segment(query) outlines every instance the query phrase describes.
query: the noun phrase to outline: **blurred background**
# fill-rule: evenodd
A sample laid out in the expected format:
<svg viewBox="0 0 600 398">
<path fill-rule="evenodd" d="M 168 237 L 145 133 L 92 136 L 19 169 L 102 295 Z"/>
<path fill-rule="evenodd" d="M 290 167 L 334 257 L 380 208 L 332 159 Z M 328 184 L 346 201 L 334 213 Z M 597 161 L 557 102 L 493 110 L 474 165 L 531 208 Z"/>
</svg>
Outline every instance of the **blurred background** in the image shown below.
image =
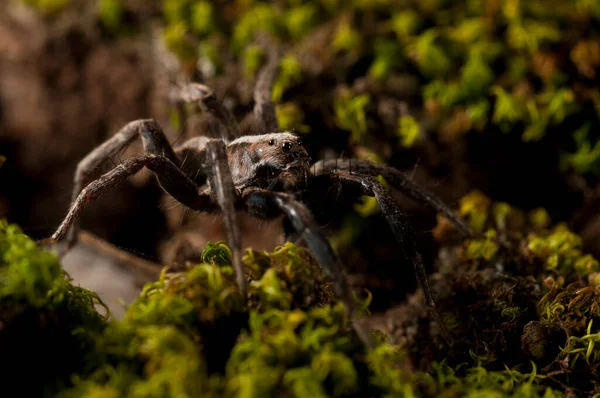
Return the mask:
<svg viewBox="0 0 600 398">
<path fill-rule="evenodd" d="M 291 0 L 269 1 L 248 0 L 212 1 L 188 0 L 4 0 L 0 11 L 0 155 L 7 157 L 0 171 L 0 217 L 16 223 L 35 239 L 47 237 L 58 227 L 70 204 L 73 175 L 79 161 L 128 122 L 140 118 L 156 118 L 172 143 L 208 133 L 204 115 L 190 107 L 188 119 L 182 120 L 168 99 L 170 83 L 182 77 L 209 85 L 244 124 L 252 110 L 252 93 L 257 71 L 266 59 L 256 35 L 266 30 L 285 51 L 273 92 L 280 126 L 301 135 L 313 160 L 356 157 L 386 163 L 408 173 L 412 179 L 460 211 L 460 198 L 477 190 L 489 197 L 525 209 L 545 208 L 553 221 L 562 221 L 583 237 L 585 251 L 600 256 L 600 184 L 600 3 L 594 0 L 469 0 L 462 2 L 439 0 Z M 204 243 L 225 237 L 219 218 L 188 213 L 161 192 L 151 174 L 144 171 L 88 206 L 82 218 L 81 228 L 147 261 L 163 265 L 195 258 Z M 372 200 L 342 201 L 324 226 L 356 285 L 374 292 L 374 309 L 387 307 L 416 287 L 412 266 L 402 263 L 394 239 Z M 427 266 L 431 269 L 437 248 L 432 232 L 437 222 L 435 214 L 396 191 L 396 197 L 415 226 Z M 128 298 L 117 281 L 127 281 L 127 272 L 108 280 L 88 270 L 106 267 L 96 256 L 67 257 L 74 276 L 99 286 L 109 283 L 118 296 Z M 283 241 L 279 223 L 259 223 L 247 217 L 242 219 L 246 247 L 269 250 Z M 114 158 L 106 170 L 142 150 L 138 142 Z"/>
</svg>

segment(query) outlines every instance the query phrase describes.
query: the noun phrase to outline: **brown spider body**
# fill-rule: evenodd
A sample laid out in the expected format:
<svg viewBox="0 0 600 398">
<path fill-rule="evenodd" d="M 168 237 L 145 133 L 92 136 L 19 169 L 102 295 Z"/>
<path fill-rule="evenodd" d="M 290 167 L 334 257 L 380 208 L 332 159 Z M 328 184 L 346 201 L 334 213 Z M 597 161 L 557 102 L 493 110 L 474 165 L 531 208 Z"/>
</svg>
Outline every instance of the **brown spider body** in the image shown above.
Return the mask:
<svg viewBox="0 0 600 398">
<path fill-rule="evenodd" d="M 298 137 L 288 132 L 276 133 L 242 137 L 231 142 L 227 146 L 228 160 L 235 186 L 239 189 L 253 187 L 267 188 L 275 180 L 279 178 L 286 181 L 288 190 L 295 188 L 304 189 L 310 166 L 310 157 Z"/>
</svg>

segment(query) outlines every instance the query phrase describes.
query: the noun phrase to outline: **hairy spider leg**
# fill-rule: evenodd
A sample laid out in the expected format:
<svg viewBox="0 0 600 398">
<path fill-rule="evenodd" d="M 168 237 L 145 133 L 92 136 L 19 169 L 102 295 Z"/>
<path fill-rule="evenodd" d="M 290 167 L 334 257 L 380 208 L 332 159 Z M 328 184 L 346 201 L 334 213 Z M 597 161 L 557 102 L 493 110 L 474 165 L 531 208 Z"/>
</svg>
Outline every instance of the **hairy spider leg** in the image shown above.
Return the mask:
<svg viewBox="0 0 600 398">
<path fill-rule="evenodd" d="M 205 112 L 218 121 L 218 128 L 219 134 L 223 140 L 227 143 L 241 136 L 238 124 L 233 114 L 223 103 L 212 89 L 205 85 L 198 83 L 191 83 L 182 86 L 172 99 L 175 103 L 188 102 L 197 102 L 204 113 Z"/>
<path fill-rule="evenodd" d="M 156 122 L 150 119 L 132 121 L 120 129 L 116 134 L 92 151 L 83 159 L 78 164 L 75 172 L 71 202 L 74 203 L 82 189 L 97 177 L 99 168 L 115 155 L 128 146 L 140 135 L 144 141 L 148 153 L 160 154 L 168 159 L 178 167 L 179 161 L 173 150 L 161 130 L 157 127 Z M 78 222 L 74 222 L 68 232 L 67 239 L 67 250 L 75 244 L 79 227 Z"/>
<path fill-rule="evenodd" d="M 356 312 L 355 300 L 350 283 L 344 270 L 329 241 L 318 225 L 309 209 L 303 204 L 295 199 L 289 194 L 261 189 L 253 189 L 243 196 L 248 212 L 260 218 L 270 218 L 276 215 L 276 210 L 285 215 L 299 235 L 304 239 L 308 247 L 314 255 L 317 261 L 333 283 L 334 292 L 344 305 L 348 314 L 353 320 L 353 326 L 361 341 L 368 347 L 372 348 L 374 344 L 369 327 L 355 316 Z"/>
<path fill-rule="evenodd" d="M 280 56 L 279 49 L 275 46 L 271 46 L 269 50 L 267 63 L 261 68 L 258 74 L 254 90 L 254 99 L 255 103 L 253 111 L 258 129 L 261 133 L 270 133 L 279 132 L 279 126 L 276 115 L 275 107 L 272 101 L 272 91 L 274 83 L 279 67 Z"/>
<path fill-rule="evenodd" d="M 244 297 L 247 296 L 246 281 L 242 265 L 242 260 L 241 239 L 239 225 L 236 220 L 236 210 L 235 205 L 237 197 L 229 164 L 226 149 L 226 145 L 223 141 L 212 140 L 207 143 L 208 158 L 212 171 L 209 175 L 209 179 L 212 190 L 222 211 L 229 243 L 232 250 L 232 264 L 235 272 L 238 285 Z"/>
<path fill-rule="evenodd" d="M 332 171 L 332 177 L 338 178 L 343 183 L 352 184 L 360 188 L 365 195 L 375 197 L 382 213 L 400 245 L 403 254 L 407 261 L 412 262 L 419 283 L 424 292 L 426 302 L 441 331 L 442 336 L 449 344 L 451 341 L 450 335 L 436 307 L 435 300 L 431 291 L 424 267 L 421 255 L 416 246 L 416 234 L 412 226 L 391 196 L 386 188 L 371 177 L 361 175 L 354 173 L 351 176 L 347 171 Z"/>
<path fill-rule="evenodd" d="M 52 236 L 38 243 L 42 244 L 60 241 L 71 227 L 78 223 L 80 216 L 86 205 L 96 200 L 109 190 L 114 188 L 131 176 L 135 174 L 145 167 L 153 171 L 170 191 L 168 193 L 183 204 L 193 209 L 207 211 L 213 211 L 217 209 L 217 205 L 210 195 L 199 193 L 197 185 L 188 177 L 168 158 L 160 155 L 148 154 L 127 159 L 122 163 L 85 186 L 71 205 L 65 218 Z"/>
<path fill-rule="evenodd" d="M 135 174 L 145 166 L 156 174 L 157 180 L 162 189 L 183 205 L 194 210 L 212 212 L 217 210 L 212 196 L 200 193 L 198 184 L 189 176 L 184 173 L 178 156 L 168 142 L 161 127 L 153 120 L 139 120 L 128 124 L 114 136 L 88 155 L 78 166 L 75 179 L 74 197 L 68 214 L 52 237 L 41 242 L 60 241 L 68 231 L 66 251 L 70 249 L 77 239 L 76 231 L 81 213 L 86 204 L 97 199 L 108 190 L 118 185 L 131 175 Z M 232 261 L 240 290 L 245 295 L 246 286 L 241 259 L 241 244 L 240 231 L 235 216 L 235 190 L 229 167 L 224 143 L 219 140 L 205 140 L 206 156 L 200 158 L 205 163 L 198 168 L 208 177 L 218 205 L 222 211 L 233 255 Z M 83 184 L 92 179 L 92 172 L 112 155 L 131 143 L 138 134 L 141 138 L 146 155 L 127 160 L 99 178 L 91 182 L 82 189 Z M 200 137 L 195 137 L 182 145 L 180 150 L 191 150 Z"/>
<path fill-rule="evenodd" d="M 369 161 L 356 159 L 341 159 L 339 160 L 332 160 L 320 161 L 315 163 L 316 175 L 325 174 L 337 170 L 350 170 L 354 173 L 375 177 L 380 175 L 393 187 L 404 193 L 413 199 L 428 206 L 432 210 L 441 213 L 451 221 L 465 238 L 474 236 L 470 227 L 449 207 L 440 199 L 432 193 L 427 191 L 411 180 L 402 172 L 392 167 L 386 165 L 374 163 Z"/>
</svg>

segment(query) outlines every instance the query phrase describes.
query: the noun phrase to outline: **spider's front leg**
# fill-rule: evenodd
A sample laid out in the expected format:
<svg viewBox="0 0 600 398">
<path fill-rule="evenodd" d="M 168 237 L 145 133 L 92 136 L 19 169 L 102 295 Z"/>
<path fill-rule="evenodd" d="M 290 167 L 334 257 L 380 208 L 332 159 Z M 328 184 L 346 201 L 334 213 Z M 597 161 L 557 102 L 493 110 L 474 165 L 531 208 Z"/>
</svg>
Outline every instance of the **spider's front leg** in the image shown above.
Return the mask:
<svg viewBox="0 0 600 398">
<path fill-rule="evenodd" d="M 91 152 L 82 160 L 78 163 L 74 177 L 71 205 L 74 205 L 85 186 L 98 177 L 98 169 L 112 157 L 127 147 L 140 135 L 146 153 L 164 157 L 177 167 L 179 166 L 179 160 L 167 140 L 162 130 L 154 120 L 145 119 L 131 122 L 126 125 L 113 136 Z M 68 232 L 61 227 L 55 234 L 58 240 L 67 234 L 67 250 L 76 243 L 78 228 L 77 216 L 68 225 Z M 172 188 L 176 195 L 186 195 L 186 188 L 180 193 L 179 185 Z M 138 163 L 134 162 L 131 167 L 137 167 Z"/>
<path fill-rule="evenodd" d="M 313 216 L 308 208 L 288 194 L 260 189 L 253 189 L 243 195 L 248 212 L 260 218 L 271 218 L 282 212 L 290 221 L 293 227 L 302 237 L 320 265 L 332 281 L 335 295 L 343 302 L 348 313 L 353 319 L 353 326 L 360 339 L 368 347 L 373 347 L 374 344 L 369 327 L 363 322 L 355 317 L 356 313 L 355 299 L 348 279 L 344 270 L 329 241 L 315 221 Z"/>
<path fill-rule="evenodd" d="M 392 167 L 386 165 L 374 163 L 369 161 L 356 159 L 336 159 L 332 160 L 320 161 L 311 166 L 315 176 L 326 174 L 330 172 L 338 170 L 373 177 L 380 175 L 393 187 L 399 190 L 415 200 L 426 205 L 433 210 L 442 214 L 451 221 L 464 237 L 472 237 L 474 234 L 470 227 L 447 205 L 434 194 L 424 189 L 412 181 L 402 172 Z"/>
<path fill-rule="evenodd" d="M 229 244 L 232 250 L 232 261 L 238 285 L 245 298 L 247 293 L 245 276 L 243 270 L 241 248 L 241 238 L 239 226 L 236 219 L 236 210 L 235 205 L 238 198 L 229 166 L 225 142 L 214 140 L 207 143 L 207 162 L 211 168 L 211 172 L 208 172 L 211 188 L 216 197 L 224 218 Z"/>
<path fill-rule="evenodd" d="M 72 227 L 77 225 L 82 212 L 87 204 L 94 202 L 109 190 L 119 185 L 129 177 L 135 174 L 145 166 L 156 174 L 164 189 L 177 200 L 188 207 L 196 210 L 213 211 L 217 208 L 211 196 L 199 193 L 197 185 L 191 180 L 167 157 L 151 154 L 141 156 L 130 158 L 87 185 L 78 193 L 62 223 L 51 237 L 43 240 L 39 243 L 58 242 L 64 238 Z M 66 242 L 69 244 L 74 243 L 74 239 Z"/>
<path fill-rule="evenodd" d="M 225 144 L 219 140 L 206 140 L 204 148 L 198 150 L 203 156 L 198 156 L 200 163 L 196 165 L 198 170 L 207 176 L 216 198 L 216 203 L 208 193 L 199 193 L 199 187 L 191 178 L 182 171 L 179 158 L 168 142 L 160 126 L 154 120 L 143 120 L 130 123 L 114 136 L 87 156 L 78 166 L 75 178 L 74 199 L 67 215 L 53 236 L 40 242 L 43 243 L 60 241 L 67 233 L 67 251 L 76 241 L 76 232 L 80 216 L 86 204 L 96 200 L 108 190 L 115 187 L 137 172 L 146 167 L 155 173 L 158 181 L 163 190 L 189 209 L 212 212 L 219 206 L 224 215 L 229 240 L 233 254 L 233 262 L 239 288 L 245 295 L 246 287 L 241 261 L 241 241 L 239 229 L 235 217 L 235 204 L 236 196 L 225 150 Z M 141 138 L 146 155 L 129 159 L 87 185 L 82 189 L 83 184 L 92 179 L 94 170 L 112 156 L 132 142 L 138 134 Z M 189 151 L 194 152 L 193 146 L 183 144 L 181 148 L 188 151 L 186 156 L 191 156 Z"/>
<path fill-rule="evenodd" d="M 343 184 L 350 185 L 360 190 L 365 195 L 375 197 L 380 209 L 398 242 L 406 260 L 412 263 L 418 280 L 424 293 L 427 305 L 440 328 L 442 336 L 449 344 L 452 341 L 449 333 L 436 307 L 436 303 L 431 290 L 425 270 L 420 252 L 417 248 L 417 243 L 416 234 L 412 226 L 397 204 L 393 199 L 386 188 L 371 177 L 338 170 L 330 173 L 331 177 L 336 179 Z"/>
</svg>

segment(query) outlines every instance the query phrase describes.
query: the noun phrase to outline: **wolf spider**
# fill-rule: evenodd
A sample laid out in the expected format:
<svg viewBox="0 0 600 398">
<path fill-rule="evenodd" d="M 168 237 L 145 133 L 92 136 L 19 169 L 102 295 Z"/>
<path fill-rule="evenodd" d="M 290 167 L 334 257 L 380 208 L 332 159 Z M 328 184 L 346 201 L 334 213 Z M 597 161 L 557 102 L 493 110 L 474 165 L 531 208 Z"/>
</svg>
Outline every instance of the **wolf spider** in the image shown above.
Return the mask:
<svg viewBox="0 0 600 398">
<path fill-rule="evenodd" d="M 357 159 L 322 160 L 311 165 L 311 160 L 298 137 L 290 132 L 280 131 L 271 97 L 271 91 L 279 63 L 279 56 L 272 53 L 258 74 L 254 94 L 253 116 L 261 134 L 242 135 L 234 116 L 209 87 L 196 83 L 183 85 L 178 91 L 178 103 L 196 102 L 218 127 L 221 138 L 194 137 L 173 149 L 158 123 L 152 119 L 131 121 L 112 137 L 89 153 L 78 165 L 75 173 L 72 203 L 66 216 L 54 234 L 43 242 L 57 242 L 66 237 L 67 251 L 77 240 L 78 221 L 85 206 L 145 167 L 155 173 L 158 182 L 164 191 L 189 209 L 209 213 L 220 212 L 224 219 L 229 244 L 232 250 L 232 264 L 240 291 L 246 296 L 246 278 L 243 271 L 240 230 L 236 221 L 236 211 L 243 210 L 261 219 L 269 220 L 283 214 L 288 224 L 304 241 L 332 282 L 334 293 L 344 304 L 348 313 L 354 320 L 353 325 L 358 335 L 367 346 L 373 345 L 368 328 L 356 319 L 356 305 L 348 278 L 328 240 L 316 222 L 312 212 L 300 199 L 302 193 L 310 191 L 312 182 L 317 180 L 368 196 L 375 197 L 383 214 L 400 245 L 406 260 L 412 263 L 432 314 L 441 328 L 443 336 L 449 336 L 435 307 L 435 302 L 429 287 L 421 256 L 416 247 L 415 233 L 386 188 L 375 180 L 380 175 L 391 185 L 447 217 L 464 236 L 471 235 L 469 227 L 442 201 L 413 182 L 398 170 L 388 166 Z M 109 159 L 132 143 L 137 137 L 141 138 L 145 154 L 127 159 L 97 179 L 94 171 Z"/>
</svg>

